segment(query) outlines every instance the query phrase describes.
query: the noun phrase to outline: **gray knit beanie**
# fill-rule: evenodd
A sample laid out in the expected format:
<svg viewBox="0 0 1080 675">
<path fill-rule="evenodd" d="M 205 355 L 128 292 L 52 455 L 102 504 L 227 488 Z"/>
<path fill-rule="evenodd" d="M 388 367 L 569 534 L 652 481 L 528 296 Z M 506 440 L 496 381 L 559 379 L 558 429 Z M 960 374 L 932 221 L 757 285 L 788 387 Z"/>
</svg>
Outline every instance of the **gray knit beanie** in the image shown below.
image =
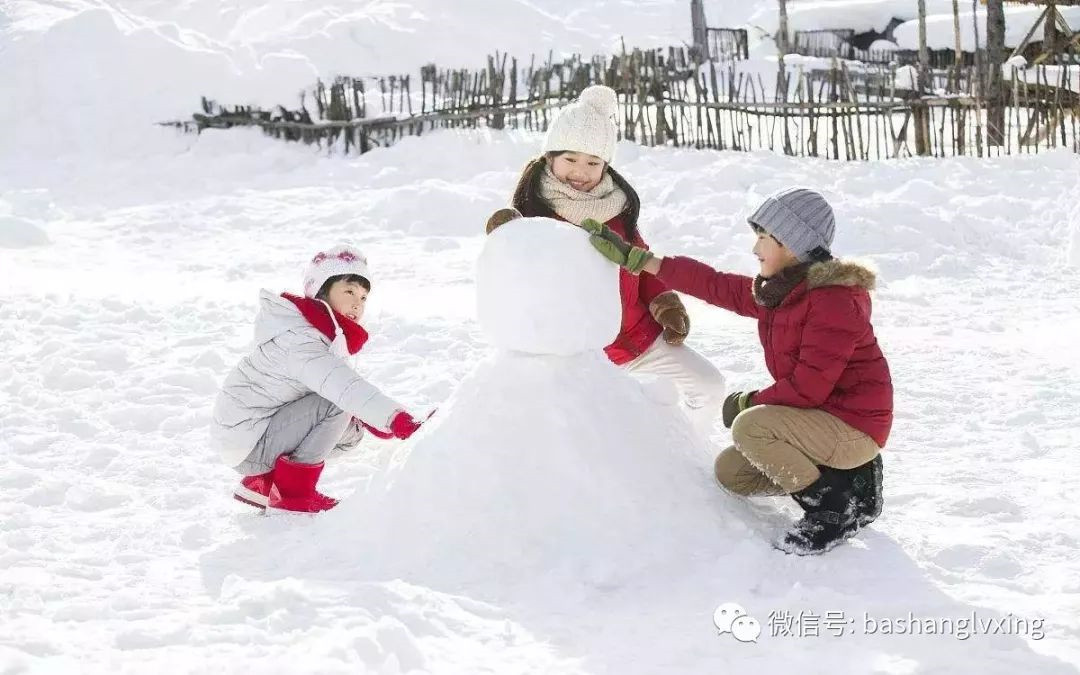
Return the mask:
<svg viewBox="0 0 1080 675">
<path fill-rule="evenodd" d="M 768 197 L 747 220 L 752 225 L 757 225 L 796 254 L 801 261 L 806 262 L 814 258 L 813 253 L 820 249 L 830 252 L 835 232 L 835 221 L 832 209 L 823 196 L 816 192 L 805 188 L 787 188 Z"/>
</svg>

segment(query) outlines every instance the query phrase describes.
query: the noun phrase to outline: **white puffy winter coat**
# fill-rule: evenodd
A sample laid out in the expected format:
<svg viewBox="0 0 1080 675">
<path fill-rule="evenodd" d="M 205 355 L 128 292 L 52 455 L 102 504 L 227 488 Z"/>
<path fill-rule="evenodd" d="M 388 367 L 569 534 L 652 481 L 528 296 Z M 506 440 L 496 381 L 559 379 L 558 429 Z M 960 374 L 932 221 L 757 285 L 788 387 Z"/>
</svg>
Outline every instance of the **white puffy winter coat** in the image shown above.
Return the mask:
<svg viewBox="0 0 1080 675">
<path fill-rule="evenodd" d="M 213 409 L 210 438 L 227 465 L 235 466 L 244 460 L 266 431 L 271 417 L 283 406 L 313 392 L 333 403 L 348 413 L 375 427 L 388 428 L 392 416 L 403 408 L 356 373 L 345 359 L 331 353 L 329 339 L 307 321 L 291 301 L 264 289 L 260 294 L 260 311 L 255 322 L 255 339 L 253 348 L 226 377 Z"/>
</svg>

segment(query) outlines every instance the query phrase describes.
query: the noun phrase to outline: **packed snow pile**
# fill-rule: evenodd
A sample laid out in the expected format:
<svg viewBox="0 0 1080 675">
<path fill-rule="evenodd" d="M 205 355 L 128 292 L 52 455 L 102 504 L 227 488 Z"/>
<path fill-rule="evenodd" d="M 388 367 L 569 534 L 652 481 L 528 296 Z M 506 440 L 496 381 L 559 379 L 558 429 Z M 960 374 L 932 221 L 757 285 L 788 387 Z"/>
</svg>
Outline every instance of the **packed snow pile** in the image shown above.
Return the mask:
<svg viewBox="0 0 1080 675">
<path fill-rule="evenodd" d="M 497 229 L 488 237 L 477 265 L 478 319 L 486 337 L 497 348 L 536 354 L 571 356 L 587 352 L 595 353 L 613 341 L 619 330 L 621 318 L 618 279 L 611 266 L 590 247 L 582 245 L 582 230 L 567 223 L 545 218 L 517 219 Z"/>
<path fill-rule="evenodd" d="M 919 73 L 917 68 L 912 65 L 905 65 L 896 69 L 893 77 L 895 88 L 902 90 L 919 90 Z"/>
<path fill-rule="evenodd" d="M 1027 36 L 1045 8 L 1033 5 L 1011 5 L 1006 3 L 1004 7 L 1006 31 L 1004 44 L 1008 48 L 1015 48 Z M 934 7 L 932 12 L 928 2 L 926 26 L 928 49 L 955 49 L 954 18 L 950 6 L 943 8 Z M 969 4 L 962 4 L 959 14 L 961 50 L 972 51 L 976 43 L 974 22 L 978 22 L 979 48 L 985 48 L 986 12 L 985 6 L 981 2 L 974 20 Z M 918 50 L 918 20 L 909 20 L 894 29 L 894 38 L 901 49 Z M 1058 10 L 1072 27 L 1080 25 L 1080 7 L 1059 7 Z M 1034 39 L 1041 40 L 1041 28 Z"/>
<path fill-rule="evenodd" d="M 858 32 L 884 31 L 892 19 L 911 19 L 917 16 L 917 4 L 911 0 L 813 0 L 806 2 L 793 2 L 788 5 L 788 31 L 848 29 Z M 779 13 L 775 3 L 762 3 L 748 21 L 749 25 L 771 35 L 775 34 L 779 27 Z M 927 13 L 951 12 L 951 0 L 927 0 Z"/>
<path fill-rule="evenodd" d="M 47 244 L 49 240 L 47 234 L 40 226 L 29 220 L 12 216 L 0 215 L 0 248 L 18 248 L 30 246 L 37 246 Z"/>
<path fill-rule="evenodd" d="M 272 53 L 257 57 L 249 51 L 229 49 L 193 32 L 91 2 L 63 0 L 45 12 L 33 3 L 10 2 L 6 9 L 14 20 L 7 34 L 18 36 L 0 51 L 0 91 L 12 91 L 0 115 L 0 154 L 17 153 L 55 155 L 74 153 L 144 154 L 166 144 L 170 135 L 154 123 L 187 118 L 199 109 L 200 96 L 226 96 L 229 101 L 247 101 L 268 106 L 296 101 L 298 92 L 314 82 L 318 74 L 309 62 L 294 53 Z"/>
<path fill-rule="evenodd" d="M 1037 65 L 1029 66 L 1024 58 L 1019 56 L 1003 65 L 1003 75 L 1007 80 L 1014 79 L 1031 84 L 1054 87 L 1058 86 L 1080 93 L 1080 65 Z"/>
</svg>

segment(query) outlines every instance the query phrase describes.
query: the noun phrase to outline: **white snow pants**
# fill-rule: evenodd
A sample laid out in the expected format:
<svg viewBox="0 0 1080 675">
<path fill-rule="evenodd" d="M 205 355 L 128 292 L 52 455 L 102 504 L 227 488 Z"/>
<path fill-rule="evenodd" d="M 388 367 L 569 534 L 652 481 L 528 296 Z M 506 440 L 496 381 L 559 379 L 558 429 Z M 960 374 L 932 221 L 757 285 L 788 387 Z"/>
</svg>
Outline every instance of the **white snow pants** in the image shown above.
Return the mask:
<svg viewBox="0 0 1080 675">
<path fill-rule="evenodd" d="M 687 345 L 674 346 L 667 343 L 662 337 L 658 337 L 648 349 L 634 360 L 624 366 L 630 373 L 652 375 L 670 380 L 678 389 L 686 407 L 690 418 L 696 429 L 708 437 L 711 433 L 715 421 L 721 411 L 725 394 L 725 381 L 723 375 L 706 357 Z"/>
</svg>

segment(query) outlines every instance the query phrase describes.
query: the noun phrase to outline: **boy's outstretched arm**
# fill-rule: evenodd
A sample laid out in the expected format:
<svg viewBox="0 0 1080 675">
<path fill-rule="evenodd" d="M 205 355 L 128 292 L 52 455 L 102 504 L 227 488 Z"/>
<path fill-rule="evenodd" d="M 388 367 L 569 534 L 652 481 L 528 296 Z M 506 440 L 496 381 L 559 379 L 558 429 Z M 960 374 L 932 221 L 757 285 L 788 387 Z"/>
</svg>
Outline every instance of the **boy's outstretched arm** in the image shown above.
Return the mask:
<svg viewBox="0 0 1080 675">
<path fill-rule="evenodd" d="M 661 258 L 646 250 L 632 245 L 624 240 L 606 226 L 594 220 L 585 220 L 581 226 L 591 233 L 590 243 L 606 257 L 634 274 L 645 272 L 652 274 L 671 289 L 691 295 L 712 304 L 748 317 L 757 317 L 759 308 L 753 298 L 752 289 L 753 279 L 745 276 L 719 272 L 708 266 L 693 259 L 682 257 L 671 257 Z"/>
<path fill-rule="evenodd" d="M 753 298 L 753 279 L 746 276 L 720 272 L 705 264 L 688 257 L 676 256 L 653 259 L 657 267 L 656 277 L 673 289 L 696 297 L 708 303 L 748 317 L 758 318 L 760 308 Z"/>
</svg>

